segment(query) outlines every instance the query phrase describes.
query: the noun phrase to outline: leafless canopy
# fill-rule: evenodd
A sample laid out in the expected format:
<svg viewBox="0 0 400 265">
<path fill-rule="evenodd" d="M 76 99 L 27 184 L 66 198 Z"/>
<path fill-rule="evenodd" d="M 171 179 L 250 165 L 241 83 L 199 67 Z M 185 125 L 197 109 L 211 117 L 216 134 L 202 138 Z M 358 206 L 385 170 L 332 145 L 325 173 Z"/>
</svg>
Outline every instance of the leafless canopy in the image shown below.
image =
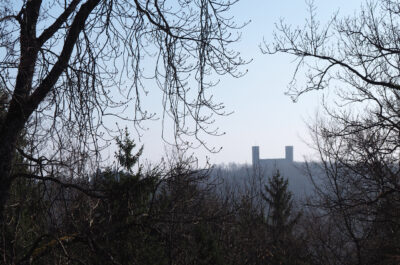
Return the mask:
<svg viewBox="0 0 400 265">
<path fill-rule="evenodd" d="M 241 75 L 235 69 L 243 62 L 236 53 L 228 49 L 228 44 L 238 39 L 229 30 L 238 28 L 232 21 L 223 16 L 233 3 L 226 1 L 177 1 L 170 3 L 163 1 L 89 1 L 85 4 L 80 1 L 43 1 L 32 1 L 17 3 L 7 1 L 2 3 L 1 34 L 1 83 L 2 93 L 7 95 L 10 100 L 16 95 L 17 77 L 22 70 L 21 54 L 26 56 L 35 63 L 31 70 L 30 84 L 25 84 L 24 101 L 27 106 L 26 117 L 30 125 L 27 133 L 35 133 L 36 137 L 41 133 L 57 137 L 62 129 L 75 136 L 78 143 L 84 144 L 91 139 L 96 143 L 98 128 L 102 126 L 103 117 L 107 115 L 117 116 L 139 122 L 154 115 L 143 110 L 140 103 L 141 95 L 147 92 L 142 81 L 146 78 L 155 79 L 164 96 L 162 104 L 166 113 L 174 119 L 178 136 L 183 133 L 196 135 L 202 131 L 213 133 L 208 125 L 213 114 L 200 112 L 203 108 L 212 113 L 223 114 L 222 105 L 213 102 L 206 91 L 214 84 L 205 77 L 211 73 Z M 135 115 L 123 114 L 121 110 L 129 100 L 135 100 Z M 152 73 L 146 69 L 148 57 L 155 57 L 156 63 Z M 186 125 L 189 118 L 195 120 L 196 126 L 192 129 Z M 77 21 L 79 13 L 87 12 L 86 20 Z M 72 37 L 74 29 L 82 31 Z M 86 11 L 90 4 L 92 11 Z M 123 97 L 117 97 L 117 91 Z M 34 12 L 40 13 L 35 17 Z"/>
<path fill-rule="evenodd" d="M 68 170 L 73 169 L 73 174 L 85 171 L 89 160 L 99 160 L 99 152 L 112 132 L 108 116 L 133 121 L 139 128 L 141 121 L 155 117 L 153 112 L 145 109 L 141 103 L 144 95 L 158 89 L 162 95 L 163 120 L 172 119 L 177 143 L 186 143 L 186 135 L 196 139 L 195 144 L 204 145 L 202 134 L 218 134 L 213 125 L 213 115 L 226 115 L 223 104 L 215 101 L 208 90 L 219 82 L 209 78 L 210 74 L 242 76 L 237 67 L 245 63 L 229 45 L 239 39 L 242 25 L 237 25 L 227 13 L 236 0 L 178 0 L 174 1 L 158 0 L 132 0 L 128 1 L 110 0 L 42 0 L 14 1 L 6 0 L 0 2 L 0 90 L 1 98 L 0 147 L 0 177 L 4 184 L 4 195 L 13 179 L 11 164 L 17 145 L 20 152 L 42 176 L 54 173 L 53 165 L 68 166 Z M 129 106 L 135 110 L 129 113 Z"/>
<path fill-rule="evenodd" d="M 399 115 L 400 83 L 400 2 L 389 0 L 369 1 L 356 16 L 342 19 L 337 14 L 323 27 L 316 19 L 315 7 L 310 3 L 310 17 L 303 28 L 294 29 L 282 22 L 278 25 L 274 43 L 265 45 L 263 51 L 267 53 L 273 53 L 282 52 L 294 55 L 298 61 L 297 67 L 288 92 L 295 100 L 304 93 L 314 90 L 335 88 L 336 95 L 334 109 L 325 104 L 327 121 L 318 121 L 312 129 L 316 136 L 316 142 L 325 142 L 324 146 L 318 145 L 318 150 L 324 149 L 323 156 L 327 155 L 331 158 L 335 157 L 336 161 L 345 160 L 349 164 L 358 164 L 362 161 L 373 163 L 375 159 L 383 161 L 388 165 L 397 166 L 399 151 L 400 119 Z M 296 84 L 296 77 L 305 72 L 307 79 L 304 86 Z"/>
<path fill-rule="evenodd" d="M 393 0 L 367 1 L 356 16 L 341 18 L 337 13 L 324 25 L 317 21 L 317 14 L 313 2 L 309 3 L 310 15 L 303 28 L 294 28 L 282 22 L 278 24 L 274 43 L 263 46 L 263 52 L 271 54 L 281 52 L 293 55 L 297 58 L 297 66 L 288 92 L 295 100 L 301 95 L 310 91 L 325 89 L 333 89 L 336 95 L 334 104 L 328 103 L 324 105 L 325 112 L 311 127 L 316 149 L 320 155 L 323 172 L 321 181 L 315 182 L 319 197 L 315 205 L 334 220 L 337 232 L 343 243 L 353 250 L 354 256 L 347 260 L 352 264 L 371 264 L 384 261 L 389 263 L 398 257 L 398 243 L 394 241 L 386 242 L 383 238 L 398 238 L 399 217 L 397 213 L 399 208 L 400 182 L 399 174 L 400 134 L 400 1 Z M 303 86 L 296 82 L 298 76 L 306 74 L 306 80 Z M 343 253 L 331 251 L 340 258 L 344 258 Z"/>
</svg>

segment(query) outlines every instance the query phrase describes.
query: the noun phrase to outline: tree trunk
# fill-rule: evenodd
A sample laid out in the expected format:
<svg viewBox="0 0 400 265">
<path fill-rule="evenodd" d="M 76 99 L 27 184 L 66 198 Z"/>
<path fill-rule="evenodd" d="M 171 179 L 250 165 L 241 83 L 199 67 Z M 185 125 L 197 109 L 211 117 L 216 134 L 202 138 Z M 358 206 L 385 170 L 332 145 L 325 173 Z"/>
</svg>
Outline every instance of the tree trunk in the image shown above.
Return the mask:
<svg viewBox="0 0 400 265">
<path fill-rule="evenodd" d="M 72 52 L 79 35 L 83 28 L 88 17 L 95 7 L 99 4 L 100 0 L 87 0 L 80 8 L 71 24 L 58 60 L 49 73 L 36 88 L 32 93 L 32 82 L 35 70 L 35 65 L 37 61 L 37 55 L 41 45 L 53 35 L 76 7 L 80 1 L 73 1 L 68 8 L 53 25 L 46 29 L 39 39 L 36 36 L 36 26 L 42 1 L 40 0 L 33 0 L 27 2 L 21 22 L 21 36 L 20 40 L 21 54 L 15 88 L 5 119 L 0 125 L 0 225 L 4 220 L 4 208 L 9 195 L 9 191 L 13 180 L 12 172 L 13 162 L 15 155 L 18 138 L 26 124 L 30 116 L 37 108 L 49 92 L 54 86 L 60 76 L 67 66 Z"/>
<path fill-rule="evenodd" d="M 12 170 L 13 160 L 15 156 L 17 138 L 21 131 L 21 129 L 17 129 L 15 125 L 10 128 L 6 126 L 2 126 L 0 133 L 0 187 L 0 224 L 3 224 L 4 220 L 4 210 L 7 200 L 9 196 L 9 192 L 13 179 L 12 174 Z"/>
</svg>

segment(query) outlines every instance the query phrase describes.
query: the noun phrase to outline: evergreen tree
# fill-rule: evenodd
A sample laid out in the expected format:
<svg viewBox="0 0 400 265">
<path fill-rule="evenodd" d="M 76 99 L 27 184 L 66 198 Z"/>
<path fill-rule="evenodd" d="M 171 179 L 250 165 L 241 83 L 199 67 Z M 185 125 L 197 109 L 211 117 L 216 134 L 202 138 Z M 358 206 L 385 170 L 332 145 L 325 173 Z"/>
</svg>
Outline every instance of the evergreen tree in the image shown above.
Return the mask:
<svg viewBox="0 0 400 265">
<path fill-rule="evenodd" d="M 118 138 L 116 140 L 119 150 L 115 155 L 117 159 L 119 164 L 123 167 L 123 169 L 131 173 L 133 172 L 133 168 L 139 161 L 139 159 L 143 151 L 143 146 L 139 149 L 137 153 L 135 154 L 132 153 L 136 146 L 135 141 L 130 138 L 129 133 L 127 128 L 125 128 L 124 133 L 124 137 Z M 139 167 L 139 171 L 138 174 L 141 173 L 141 167 Z"/>
<path fill-rule="evenodd" d="M 300 264 L 298 254 L 296 249 L 294 236 L 292 235 L 293 227 L 299 219 L 300 213 L 294 215 L 293 210 L 293 203 L 292 194 L 288 189 L 288 180 L 281 176 L 278 170 L 268 181 L 268 183 L 265 187 L 265 191 L 262 195 L 263 199 L 268 203 L 268 211 L 266 223 L 267 223 L 267 229 L 269 233 L 272 246 L 272 264 Z"/>
<path fill-rule="evenodd" d="M 91 263 L 97 264 L 101 261 L 108 260 L 112 257 L 113 262 L 116 261 L 120 264 L 165 264 L 162 241 L 152 222 L 151 201 L 155 193 L 156 187 L 159 179 L 157 174 L 151 175 L 142 172 L 142 168 L 138 163 L 143 150 L 143 146 L 135 153 L 136 144 L 130 137 L 126 128 L 122 137 L 115 139 L 119 148 L 115 155 L 119 166 L 120 167 L 116 170 L 110 168 L 105 171 L 100 173 L 96 182 L 96 189 L 104 191 L 105 198 L 101 204 L 96 209 L 95 215 L 100 216 L 92 226 L 92 232 L 98 239 L 98 249 L 104 249 L 97 252 Z M 134 170 L 137 165 L 138 170 Z"/>
</svg>

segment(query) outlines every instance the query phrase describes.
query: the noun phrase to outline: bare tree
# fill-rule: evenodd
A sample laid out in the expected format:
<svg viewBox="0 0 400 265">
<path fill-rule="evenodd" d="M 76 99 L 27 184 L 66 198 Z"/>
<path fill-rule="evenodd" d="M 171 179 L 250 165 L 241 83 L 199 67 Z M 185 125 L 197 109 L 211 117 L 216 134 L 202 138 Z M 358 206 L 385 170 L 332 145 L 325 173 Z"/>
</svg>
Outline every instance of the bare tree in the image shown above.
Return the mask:
<svg viewBox="0 0 400 265">
<path fill-rule="evenodd" d="M 309 3 L 310 17 L 303 28 L 294 28 L 282 22 L 278 25 L 274 44 L 265 44 L 263 51 L 270 54 L 281 52 L 294 55 L 298 61 L 296 70 L 288 92 L 295 100 L 302 94 L 311 91 L 336 87 L 336 95 L 333 107 L 328 103 L 323 105 L 326 116 L 320 119 L 311 127 L 316 149 L 320 153 L 323 179 L 315 183 L 320 198 L 314 205 L 323 210 L 318 213 L 328 214 L 335 221 L 338 234 L 342 243 L 352 249 L 353 254 L 346 257 L 350 264 L 394 264 L 398 262 L 399 252 L 399 209 L 400 181 L 399 176 L 400 130 L 399 87 L 400 59 L 400 0 L 368 1 L 354 17 L 340 18 L 336 13 L 324 27 L 317 20 L 315 7 Z M 305 71 L 307 79 L 303 87 L 296 82 L 297 77 Z M 346 253 L 331 252 L 333 258 L 338 254 L 337 260 L 344 260 Z M 381 238 L 392 238 L 386 242 Z"/>
<path fill-rule="evenodd" d="M 87 162 L 100 160 L 99 152 L 106 146 L 107 135 L 113 131 L 105 125 L 107 117 L 117 117 L 135 122 L 140 128 L 140 122 L 155 116 L 141 107 L 141 97 L 148 92 L 145 87 L 145 80 L 152 79 L 161 91 L 163 98 L 161 103 L 164 109 L 163 121 L 170 117 L 174 124 L 177 144 L 186 140 L 185 136 L 195 137 L 197 144 L 204 144 L 202 133 L 219 134 L 213 127 L 213 115 L 225 115 L 222 103 L 214 102 L 208 90 L 217 83 L 207 78 L 211 73 L 241 76 L 238 67 L 245 62 L 228 46 L 240 37 L 238 31 L 243 25 L 236 25 L 232 19 L 226 15 L 230 7 L 238 1 L 169 1 L 164 0 L 146 1 L 142 0 L 120 1 L 91 0 L 49 1 L 36 0 L 28 1 L 7 1 L 0 2 L 0 91 L 2 95 L 0 130 L 0 212 L 2 212 L 10 185 L 17 176 L 13 172 L 13 159 L 17 149 L 29 163 L 31 177 L 49 177 L 49 181 L 56 175 L 70 176 L 83 175 L 88 168 L 95 168 Z M 134 102 L 134 115 L 123 114 L 129 102 Z M 147 67 L 153 62 L 152 71 Z"/>
<path fill-rule="evenodd" d="M 400 227 L 398 210 L 400 206 L 399 201 L 399 175 L 398 158 L 391 153 L 384 151 L 384 147 L 387 143 L 384 137 L 376 130 L 361 130 L 356 134 L 344 135 L 340 134 L 332 135 L 333 127 L 340 125 L 337 120 L 331 119 L 326 122 L 321 123 L 314 128 L 314 140 L 321 159 L 319 171 L 315 165 L 309 169 L 310 175 L 313 179 L 318 197 L 313 200 L 310 205 L 319 209 L 317 213 L 322 216 L 329 216 L 331 220 L 323 218 L 326 222 L 332 224 L 332 219 L 336 227 L 334 230 L 342 245 L 346 245 L 352 252 L 337 252 L 337 248 L 333 246 L 339 242 L 332 242 L 331 250 L 337 253 L 330 253 L 342 260 L 347 260 L 348 264 L 375 264 L 380 261 L 389 264 L 396 263 L 399 252 L 399 237 Z"/>
</svg>

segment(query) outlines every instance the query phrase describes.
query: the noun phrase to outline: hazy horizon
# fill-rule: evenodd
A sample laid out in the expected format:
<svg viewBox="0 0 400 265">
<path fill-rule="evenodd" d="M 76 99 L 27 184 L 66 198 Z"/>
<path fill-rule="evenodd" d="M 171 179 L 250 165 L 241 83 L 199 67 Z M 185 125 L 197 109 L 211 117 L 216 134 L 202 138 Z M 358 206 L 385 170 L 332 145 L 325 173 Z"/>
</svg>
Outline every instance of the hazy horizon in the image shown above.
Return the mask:
<svg viewBox="0 0 400 265">
<path fill-rule="evenodd" d="M 214 100 L 225 104 L 227 110 L 235 112 L 228 117 L 217 117 L 214 125 L 221 133 L 225 132 L 224 136 L 204 136 L 209 147 L 222 148 L 220 152 L 214 154 L 201 147 L 197 149 L 189 150 L 188 154 L 192 154 L 199 159 L 200 165 L 205 163 L 207 156 L 212 164 L 243 163 L 251 163 L 251 146 L 258 145 L 261 149 L 260 156 L 265 157 L 280 157 L 284 155 L 284 146 L 293 145 L 295 149 L 294 156 L 294 161 L 303 161 L 305 156 L 314 159 L 312 150 L 306 143 L 310 142 L 306 122 L 312 122 L 320 106 L 324 91 L 313 92 L 303 95 L 295 104 L 285 92 L 294 72 L 295 66 L 294 59 L 282 54 L 264 56 L 258 46 L 264 41 L 271 42 L 273 29 L 280 18 L 284 18 L 287 23 L 302 26 L 308 15 L 305 1 L 288 2 L 283 0 L 272 4 L 267 1 L 257 0 L 251 5 L 244 1 L 240 1 L 233 7 L 232 14 L 238 22 L 252 21 L 242 31 L 241 41 L 233 46 L 240 52 L 243 58 L 252 59 L 251 63 L 241 68 L 249 71 L 244 77 L 237 79 L 226 76 L 214 76 L 210 79 L 220 80 L 220 84 L 210 91 Z M 155 163 L 159 161 L 171 147 L 161 140 L 161 121 L 144 122 L 148 130 L 143 132 L 140 144 L 144 145 L 143 157 L 149 161 Z M 343 16 L 352 14 L 359 9 L 362 2 L 358 0 L 350 2 L 342 0 L 333 2 L 319 0 L 314 2 L 317 9 L 317 18 L 325 22 L 337 11 Z M 158 100 L 150 91 L 150 95 L 143 101 L 148 103 L 148 108 L 156 111 L 160 118 L 162 110 Z M 164 132 L 171 139 L 171 128 L 167 127 Z M 108 151 L 111 158 L 114 151 Z"/>
</svg>

